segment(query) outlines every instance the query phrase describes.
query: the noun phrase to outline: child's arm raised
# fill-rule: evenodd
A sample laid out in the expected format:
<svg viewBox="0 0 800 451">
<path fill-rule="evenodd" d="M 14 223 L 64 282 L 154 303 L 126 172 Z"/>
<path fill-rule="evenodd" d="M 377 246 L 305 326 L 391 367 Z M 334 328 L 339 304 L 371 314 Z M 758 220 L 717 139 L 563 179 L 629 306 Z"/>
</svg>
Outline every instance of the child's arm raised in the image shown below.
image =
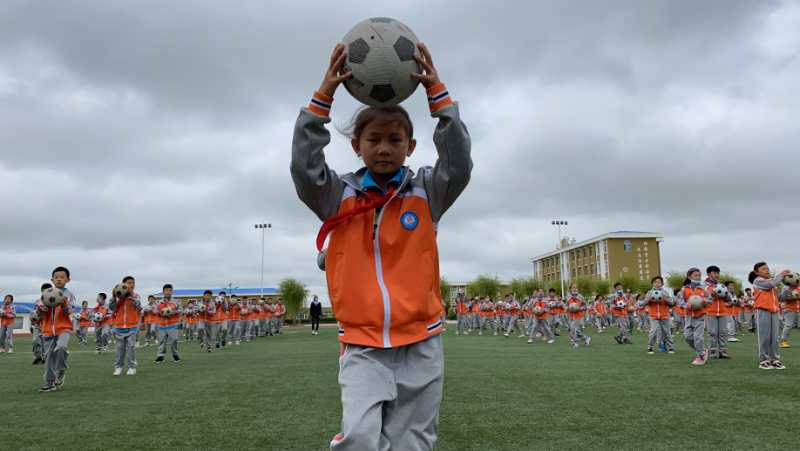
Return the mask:
<svg viewBox="0 0 800 451">
<path fill-rule="evenodd" d="M 468 184 L 472 168 L 470 136 L 464 123 L 460 120 L 458 106 L 453 103 L 445 86 L 440 81 L 430 53 L 424 44 L 419 43 L 418 48 L 421 56 L 413 55 L 425 72 L 411 76 L 420 81 L 426 89 L 431 115 L 439 119 L 433 138 L 438 154 L 437 162 L 433 168 L 428 167 L 422 168 L 426 190 L 433 221 L 438 222 L 443 214 L 454 202 Z"/>
<path fill-rule="evenodd" d="M 330 134 L 324 125 L 330 121 L 329 114 L 335 91 L 339 84 L 351 76 L 351 72 L 342 73 L 346 54 L 344 45 L 338 44 L 334 49 L 321 86 L 314 94 L 307 108 L 302 109 L 296 122 L 292 145 L 292 156 L 290 171 L 299 198 L 323 221 L 332 216 L 337 212 L 344 185 L 338 175 L 326 165 L 323 149 L 330 143 Z"/>
</svg>

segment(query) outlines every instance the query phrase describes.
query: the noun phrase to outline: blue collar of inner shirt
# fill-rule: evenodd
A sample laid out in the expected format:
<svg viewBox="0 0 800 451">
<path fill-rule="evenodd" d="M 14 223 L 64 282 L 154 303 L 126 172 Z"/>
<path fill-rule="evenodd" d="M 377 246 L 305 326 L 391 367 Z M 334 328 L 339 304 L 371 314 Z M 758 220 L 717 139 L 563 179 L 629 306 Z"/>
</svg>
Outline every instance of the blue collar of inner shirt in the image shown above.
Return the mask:
<svg viewBox="0 0 800 451">
<path fill-rule="evenodd" d="M 382 192 L 384 192 L 383 188 L 382 188 L 376 183 L 369 170 L 366 170 L 362 178 L 361 184 L 361 188 L 364 192 L 369 188 L 377 189 Z M 398 186 L 402 184 L 405 174 L 405 168 L 400 168 L 397 172 L 389 181 L 386 185 L 394 184 Z"/>
</svg>

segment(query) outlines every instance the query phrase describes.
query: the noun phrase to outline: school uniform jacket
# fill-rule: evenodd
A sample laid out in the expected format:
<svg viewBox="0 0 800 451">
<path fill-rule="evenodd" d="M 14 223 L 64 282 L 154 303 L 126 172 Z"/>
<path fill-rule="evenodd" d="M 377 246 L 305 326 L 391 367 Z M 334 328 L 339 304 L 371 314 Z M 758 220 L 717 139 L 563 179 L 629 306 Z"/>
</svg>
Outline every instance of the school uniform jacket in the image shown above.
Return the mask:
<svg viewBox="0 0 800 451">
<path fill-rule="evenodd" d="M 60 335 L 63 333 L 72 333 L 73 327 L 71 316 L 73 309 L 72 305 L 75 303 L 75 297 L 68 289 L 64 288 L 60 290 L 67 299 L 65 303 L 54 307 L 46 307 L 41 301 L 37 302 L 36 307 L 41 314 L 41 330 L 44 337 L 52 337 Z"/>
<path fill-rule="evenodd" d="M 130 293 L 127 297 L 120 299 L 113 297 L 109 304 L 109 308 L 112 312 L 112 325 L 115 330 L 123 333 L 138 330 L 138 326 L 141 318 L 141 305 L 138 293 Z"/>
<path fill-rule="evenodd" d="M 472 167 L 470 155 L 470 138 L 466 127 L 460 120 L 458 107 L 450 98 L 443 84 L 428 88 L 429 104 L 433 116 L 439 120 L 433 139 L 439 157 L 434 167 L 422 167 L 416 175 L 408 166 L 402 169 L 402 179 L 389 200 L 379 211 L 352 216 L 331 232 L 325 262 L 327 283 L 334 314 L 339 323 L 339 341 L 345 343 L 386 348 L 401 346 L 424 340 L 442 331 L 441 316 L 443 312 L 439 283 L 439 262 L 436 238 L 436 226 L 442 216 L 468 184 Z M 330 136 L 324 125 L 330 120 L 327 116 L 328 102 L 321 111 L 318 102 L 312 102 L 310 109 L 304 108 L 297 119 L 293 140 L 291 172 L 299 198 L 322 220 L 365 204 L 368 197 L 362 182 L 367 168 L 340 177 L 328 167 L 322 150 L 330 142 Z"/>
<path fill-rule="evenodd" d="M 779 306 L 777 287 L 781 282 L 780 278 L 767 279 L 762 277 L 758 277 L 753 282 L 755 302 L 755 309 L 778 313 L 780 309 Z"/>
<path fill-rule="evenodd" d="M 15 323 L 16 318 L 16 314 L 15 307 L 13 303 L 3 304 L 0 310 L 1 317 L 0 318 L 0 324 L 3 326 L 9 326 Z"/>
<path fill-rule="evenodd" d="M 800 287 L 791 288 L 789 287 L 784 287 L 781 293 L 780 297 L 780 301 L 786 305 L 786 310 L 793 312 L 800 312 Z"/>
</svg>

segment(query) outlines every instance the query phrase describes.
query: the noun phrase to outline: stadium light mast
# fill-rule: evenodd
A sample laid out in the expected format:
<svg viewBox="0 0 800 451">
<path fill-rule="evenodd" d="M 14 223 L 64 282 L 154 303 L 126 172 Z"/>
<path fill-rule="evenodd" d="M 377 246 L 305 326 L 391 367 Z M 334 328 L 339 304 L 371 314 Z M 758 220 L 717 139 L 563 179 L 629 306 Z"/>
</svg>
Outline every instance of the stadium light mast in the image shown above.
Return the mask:
<svg viewBox="0 0 800 451">
<path fill-rule="evenodd" d="M 254 228 L 258 230 L 259 228 L 261 231 L 261 245 L 262 243 L 261 250 L 262 250 L 261 257 L 260 282 L 260 299 L 263 299 L 264 295 L 264 256 L 265 250 L 264 246 L 265 240 L 265 235 L 266 229 L 271 229 L 271 223 L 259 223 L 254 225 Z"/>
<path fill-rule="evenodd" d="M 564 288 L 565 268 L 564 257 L 563 252 L 559 251 L 560 267 L 560 271 L 561 294 L 561 299 L 564 300 Z M 568 221 L 562 220 L 553 220 L 550 224 L 557 227 L 558 240 L 557 247 L 558 251 L 562 249 L 561 227 L 568 225 Z"/>
</svg>

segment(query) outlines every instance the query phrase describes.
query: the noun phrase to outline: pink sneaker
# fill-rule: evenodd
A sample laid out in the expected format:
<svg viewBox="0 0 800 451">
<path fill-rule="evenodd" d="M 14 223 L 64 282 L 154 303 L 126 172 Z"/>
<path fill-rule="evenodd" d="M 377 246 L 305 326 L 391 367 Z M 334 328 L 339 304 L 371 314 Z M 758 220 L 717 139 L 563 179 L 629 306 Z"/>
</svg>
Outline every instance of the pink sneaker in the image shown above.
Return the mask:
<svg viewBox="0 0 800 451">
<path fill-rule="evenodd" d="M 705 363 L 701 356 L 696 356 L 691 363 L 693 365 L 699 366 L 704 364 Z"/>
</svg>

